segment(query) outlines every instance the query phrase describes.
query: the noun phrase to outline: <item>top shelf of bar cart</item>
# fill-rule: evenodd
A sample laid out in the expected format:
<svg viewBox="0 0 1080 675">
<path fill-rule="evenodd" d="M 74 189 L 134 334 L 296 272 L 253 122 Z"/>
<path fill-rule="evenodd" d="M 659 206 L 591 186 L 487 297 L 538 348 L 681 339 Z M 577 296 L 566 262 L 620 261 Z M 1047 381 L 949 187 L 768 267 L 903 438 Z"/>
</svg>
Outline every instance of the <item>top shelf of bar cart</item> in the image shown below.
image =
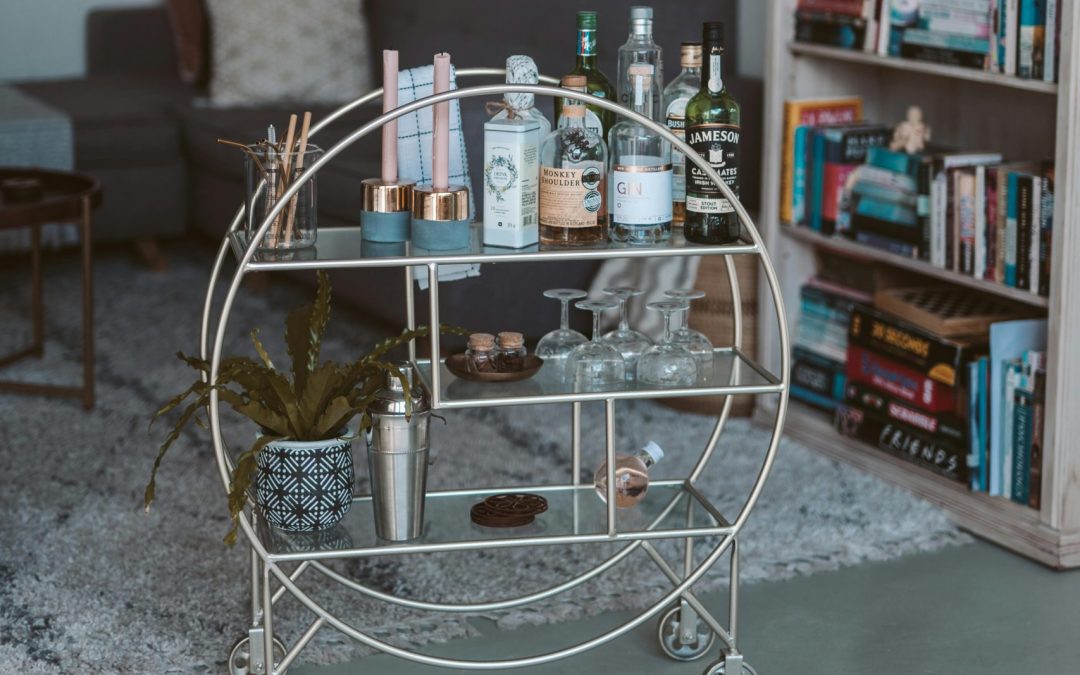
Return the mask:
<svg viewBox="0 0 1080 675">
<path fill-rule="evenodd" d="M 699 255 L 715 255 L 756 254 L 761 251 L 757 245 L 742 242 L 724 245 L 706 245 L 687 242 L 680 233 L 674 233 L 668 242 L 653 246 L 633 246 L 612 242 L 577 248 L 541 248 L 537 245 L 519 249 L 483 246 L 481 224 L 473 223 L 469 247 L 455 250 L 429 250 L 416 247 L 410 242 L 389 244 L 363 241 L 359 227 L 319 228 L 315 245 L 309 248 L 278 252 L 257 252 L 245 268 L 250 271 L 412 266 L 434 264 L 457 264 L 567 260 L 603 260 L 612 258 L 673 257 Z M 231 247 L 237 259 L 241 260 L 248 242 L 244 231 L 234 231 L 229 235 Z"/>
</svg>

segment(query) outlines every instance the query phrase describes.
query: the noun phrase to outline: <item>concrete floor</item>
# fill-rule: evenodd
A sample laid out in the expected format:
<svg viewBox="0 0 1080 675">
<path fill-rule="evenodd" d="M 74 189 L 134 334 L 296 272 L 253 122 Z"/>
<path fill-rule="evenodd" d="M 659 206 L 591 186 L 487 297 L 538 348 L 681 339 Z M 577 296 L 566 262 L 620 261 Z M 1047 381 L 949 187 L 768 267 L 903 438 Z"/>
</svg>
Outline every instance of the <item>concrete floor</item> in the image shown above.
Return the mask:
<svg viewBox="0 0 1080 675">
<path fill-rule="evenodd" d="M 1055 572 L 980 541 L 972 545 L 780 582 L 758 584 L 742 588 L 741 649 L 760 675 L 848 675 L 977 674 L 1074 675 L 1080 672 L 1080 572 Z M 550 651 L 555 646 L 578 642 L 632 616 L 625 614 L 601 616 L 569 623 L 508 632 L 497 631 L 491 623 L 477 621 L 485 637 L 431 646 L 430 653 L 462 659 L 489 659 Z M 582 673 L 657 674 L 701 673 L 707 662 L 677 663 L 666 658 L 657 646 L 654 620 L 600 649 L 554 664 L 516 671 L 531 674 Z M 422 666 L 382 654 L 331 667 L 295 666 L 289 675 L 395 675 L 457 672 Z M 724 608 L 724 596 L 704 596 L 708 607 Z"/>
</svg>

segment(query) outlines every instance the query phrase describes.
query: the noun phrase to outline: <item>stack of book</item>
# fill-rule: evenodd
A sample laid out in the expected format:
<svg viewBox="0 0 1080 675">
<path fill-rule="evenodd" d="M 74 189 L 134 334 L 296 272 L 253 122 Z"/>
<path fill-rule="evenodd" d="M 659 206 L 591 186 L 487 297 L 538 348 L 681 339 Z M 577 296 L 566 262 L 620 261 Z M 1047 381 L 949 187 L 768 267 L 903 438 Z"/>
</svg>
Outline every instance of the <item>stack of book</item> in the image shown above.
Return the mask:
<svg viewBox="0 0 1080 675">
<path fill-rule="evenodd" d="M 852 312 L 849 328 L 846 370 L 846 394 L 844 403 L 837 407 L 835 419 L 837 428 L 842 434 L 858 439 L 953 480 L 967 484 L 969 477 L 968 457 L 969 451 L 966 400 L 961 385 L 966 363 L 980 346 L 973 342 L 948 339 L 868 306 L 856 306 Z"/>
<path fill-rule="evenodd" d="M 852 307 L 857 303 L 864 303 L 873 300 L 869 294 L 821 277 L 814 277 L 800 290 L 800 309 L 792 355 L 791 380 L 791 396 L 806 403 L 831 412 L 843 401 L 845 389 L 845 366 L 847 346 L 847 334 Z"/>
<path fill-rule="evenodd" d="M 874 53 L 984 70 L 1051 82 L 1058 81 L 1062 8 L 1061 0 L 799 0 L 796 9 L 796 41 L 820 44 Z"/>
<path fill-rule="evenodd" d="M 1049 292 L 1050 264 L 1054 201 L 1054 168 L 1050 162 L 1003 163 L 1000 153 L 945 153 L 925 155 L 919 161 L 919 238 L 923 245 L 917 256 L 937 267 L 1046 296 Z"/>
<path fill-rule="evenodd" d="M 883 147 L 870 147 L 867 152 L 865 163 L 852 173 L 849 187 L 841 197 L 841 209 L 837 226 L 837 231 L 865 245 L 886 250 L 898 255 L 917 258 L 924 246 L 918 220 L 918 157 L 889 150 Z"/>
</svg>

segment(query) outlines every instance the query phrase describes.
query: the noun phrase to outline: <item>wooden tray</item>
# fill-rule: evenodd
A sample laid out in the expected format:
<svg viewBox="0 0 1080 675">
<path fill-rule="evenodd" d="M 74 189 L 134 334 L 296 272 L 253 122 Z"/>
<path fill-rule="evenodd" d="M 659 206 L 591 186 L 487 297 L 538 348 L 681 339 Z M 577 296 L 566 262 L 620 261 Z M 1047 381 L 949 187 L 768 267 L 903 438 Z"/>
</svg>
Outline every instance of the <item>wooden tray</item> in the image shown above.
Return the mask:
<svg viewBox="0 0 1080 675">
<path fill-rule="evenodd" d="M 452 374 L 461 379 L 474 382 L 488 382 L 492 383 L 505 382 L 514 382 L 528 379 L 534 376 L 540 370 L 544 363 L 542 359 L 534 355 L 525 356 L 525 367 L 522 371 L 508 372 L 474 373 L 467 370 L 466 365 L 466 356 L 462 354 L 456 354 L 447 358 L 445 363 L 448 369 Z"/>
</svg>

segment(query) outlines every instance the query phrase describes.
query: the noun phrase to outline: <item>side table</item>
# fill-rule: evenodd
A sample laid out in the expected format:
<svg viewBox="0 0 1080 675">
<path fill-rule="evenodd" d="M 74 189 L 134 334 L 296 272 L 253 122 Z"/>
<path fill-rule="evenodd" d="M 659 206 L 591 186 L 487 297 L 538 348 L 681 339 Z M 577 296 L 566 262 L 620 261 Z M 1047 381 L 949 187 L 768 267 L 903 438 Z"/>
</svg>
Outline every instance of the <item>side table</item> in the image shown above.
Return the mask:
<svg viewBox="0 0 1080 675">
<path fill-rule="evenodd" d="M 80 227 L 82 268 L 83 380 L 81 386 L 62 386 L 0 380 L 0 391 L 82 398 L 83 408 L 89 411 L 94 405 L 93 306 L 91 231 L 91 211 L 101 204 L 101 188 L 96 180 L 88 176 L 70 172 L 32 168 L 0 168 L 0 181 L 11 179 L 37 179 L 44 190 L 40 199 L 24 202 L 8 203 L 0 195 L 0 229 L 31 227 L 32 283 L 32 341 L 29 346 L 0 357 L 0 367 L 30 356 L 40 357 L 44 352 L 44 305 L 41 262 L 41 226 L 46 223 L 73 222 Z"/>
</svg>

